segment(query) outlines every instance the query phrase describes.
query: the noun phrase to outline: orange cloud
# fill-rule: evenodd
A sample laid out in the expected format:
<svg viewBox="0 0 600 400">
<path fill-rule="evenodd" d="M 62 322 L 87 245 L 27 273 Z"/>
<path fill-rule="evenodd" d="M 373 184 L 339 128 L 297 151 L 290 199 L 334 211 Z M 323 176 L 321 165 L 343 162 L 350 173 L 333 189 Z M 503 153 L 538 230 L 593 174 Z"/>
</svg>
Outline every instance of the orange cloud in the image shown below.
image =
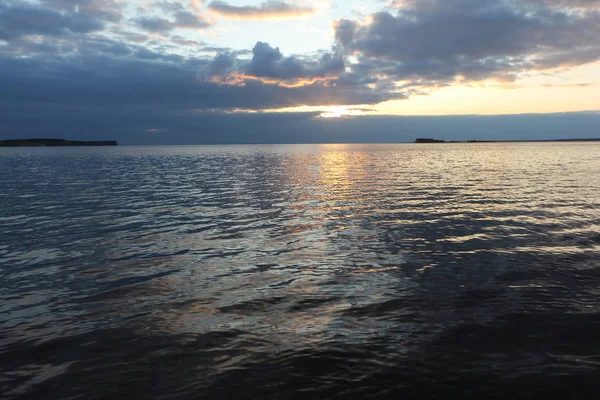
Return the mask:
<svg viewBox="0 0 600 400">
<path fill-rule="evenodd" d="M 218 0 L 212 2 L 208 5 L 208 9 L 224 18 L 230 19 L 245 20 L 285 19 L 302 17 L 314 14 L 317 11 L 313 8 L 295 5 L 279 0 L 271 0 L 263 3 L 257 6 L 237 6 L 231 5 L 224 1 Z"/>
<path fill-rule="evenodd" d="M 264 77 L 258 77 L 237 72 L 234 72 L 227 75 L 221 76 L 214 76 L 208 77 L 205 81 L 212 83 L 233 86 L 245 86 L 246 81 L 253 81 L 260 82 L 264 84 L 275 85 L 287 88 L 295 88 L 320 83 L 324 86 L 330 86 L 330 80 L 339 78 L 335 76 L 327 77 L 301 78 L 284 80 Z"/>
</svg>

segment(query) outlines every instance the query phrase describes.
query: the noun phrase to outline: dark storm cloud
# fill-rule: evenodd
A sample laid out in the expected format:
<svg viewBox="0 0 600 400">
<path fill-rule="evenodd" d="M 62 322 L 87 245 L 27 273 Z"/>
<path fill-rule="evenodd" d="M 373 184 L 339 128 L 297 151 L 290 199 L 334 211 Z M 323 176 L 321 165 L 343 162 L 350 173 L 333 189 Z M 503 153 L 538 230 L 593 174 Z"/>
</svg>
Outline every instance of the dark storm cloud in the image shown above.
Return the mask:
<svg viewBox="0 0 600 400">
<path fill-rule="evenodd" d="M 226 18 L 243 19 L 254 20 L 261 19 L 298 17 L 312 14 L 316 11 L 313 8 L 300 6 L 283 1 L 276 0 L 272 0 L 263 3 L 257 6 L 233 6 L 224 1 L 214 1 L 209 4 L 208 8 Z"/>
</svg>

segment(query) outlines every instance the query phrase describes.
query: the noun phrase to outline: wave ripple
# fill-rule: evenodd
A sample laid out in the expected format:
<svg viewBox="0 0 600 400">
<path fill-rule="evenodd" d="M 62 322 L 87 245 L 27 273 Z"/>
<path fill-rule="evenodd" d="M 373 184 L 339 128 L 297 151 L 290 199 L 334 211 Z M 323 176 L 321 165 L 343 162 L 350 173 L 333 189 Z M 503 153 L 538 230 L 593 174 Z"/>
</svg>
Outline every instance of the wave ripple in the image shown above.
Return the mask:
<svg viewBox="0 0 600 400">
<path fill-rule="evenodd" d="M 598 391 L 600 308 L 600 145 L 593 143 L 435 144 L 431 145 L 329 145 L 0 149 L 0 180 L 0 392 L 5 399 L 122 398 L 338 398 L 343 397 L 486 398 L 567 396 L 591 399 Z"/>
</svg>

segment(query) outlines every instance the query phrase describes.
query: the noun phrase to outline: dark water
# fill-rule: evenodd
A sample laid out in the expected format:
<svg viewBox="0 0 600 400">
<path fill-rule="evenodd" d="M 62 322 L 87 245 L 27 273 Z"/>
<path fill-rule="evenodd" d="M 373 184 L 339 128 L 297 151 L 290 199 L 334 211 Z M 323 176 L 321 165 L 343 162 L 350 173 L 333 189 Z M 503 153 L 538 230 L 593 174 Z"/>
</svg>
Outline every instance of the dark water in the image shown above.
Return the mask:
<svg viewBox="0 0 600 400">
<path fill-rule="evenodd" d="M 0 397 L 41 399 L 336 398 L 549 398 L 595 398 L 600 391 L 600 143 L 539 143 L 525 144 L 369 145 L 0 149 Z"/>
</svg>

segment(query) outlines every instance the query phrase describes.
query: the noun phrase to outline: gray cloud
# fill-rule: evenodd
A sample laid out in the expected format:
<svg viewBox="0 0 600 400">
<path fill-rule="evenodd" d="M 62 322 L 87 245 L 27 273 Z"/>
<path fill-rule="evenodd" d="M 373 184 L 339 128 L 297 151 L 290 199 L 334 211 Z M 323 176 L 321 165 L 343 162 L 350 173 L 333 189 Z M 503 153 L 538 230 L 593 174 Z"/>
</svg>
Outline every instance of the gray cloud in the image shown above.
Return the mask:
<svg viewBox="0 0 600 400">
<path fill-rule="evenodd" d="M 226 18 L 243 19 L 254 20 L 274 18 L 285 18 L 305 16 L 313 14 L 315 10 L 309 7 L 298 6 L 284 1 L 276 0 L 267 1 L 257 6 L 233 6 L 224 1 L 216 1 L 210 3 L 208 8 Z"/>
<path fill-rule="evenodd" d="M 219 54 L 199 73 L 204 79 L 219 78 L 223 83 L 232 82 L 232 75 L 239 75 L 250 78 L 261 78 L 278 81 L 282 83 L 291 85 L 320 78 L 326 78 L 335 79 L 344 72 L 345 64 L 341 54 L 325 53 L 321 57 L 305 58 L 301 59 L 294 56 L 284 57 L 279 48 L 274 48 L 264 42 L 257 42 L 252 51 L 252 58 L 248 60 L 239 60 L 236 54 L 229 52 Z"/>
<path fill-rule="evenodd" d="M 123 3 L 116 0 L 41 0 L 41 4 L 42 4 L 50 8 L 71 13 L 78 13 L 94 19 L 110 22 L 119 22 L 122 18 L 122 13 Z"/>
<path fill-rule="evenodd" d="M 192 46 L 199 49 L 203 46 L 204 46 L 204 42 L 201 41 L 188 39 L 184 37 L 177 35 L 171 35 L 170 40 L 180 46 Z"/>
<path fill-rule="evenodd" d="M 344 47 L 349 46 L 353 42 L 354 34 L 357 29 L 357 23 L 351 20 L 343 19 L 336 22 L 335 28 L 335 39 L 338 43 Z"/>
<path fill-rule="evenodd" d="M 253 56 L 250 62 L 245 65 L 243 69 L 246 74 L 258 77 L 271 78 L 284 80 L 297 79 L 308 79 L 320 77 L 326 77 L 334 74 L 343 72 L 344 66 L 344 62 L 340 57 L 336 57 L 330 53 L 325 54 L 319 61 L 306 62 L 292 56 L 284 58 L 279 49 L 271 47 L 268 43 L 258 42 L 253 49 Z"/>
<path fill-rule="evenodd" d="M 47 8 L 35 7 L 26 3 L 12 6 L 6 5 L 0 8 L 0 39 L 11 40 L 21 36 L 35 34 L 57 36 L 73 33 L 86 33 L 103 30 L 104 25 L 102 21 L 84 13 L 63 13 Z"/>
<path fill-rule="evenodd" d="M 178 1 L 157 1 L 150 4 L 152 8 L 157 8 L 164 12 L 172 13 L 173 12 L 184 11 L 185 7 Z"/>
<path fill-rule="evenodd" d="M 209 79 L 213 77 L 218 77 L 222 80 L 224 79 L 235 70 L 237 63 L 236 56 L 229 52 L 227 52 L 217 54 L 201 71 L 199 75 L 205 79 Z"/>
<path fill-rule="evenodd" d="M 155 17 L 140 17 L 135 20 L 136 24 L 143 29 L 148 31 L 155 32 L 164 32 L 172 30 L 174 27 L 173 22 L 163 18 Z"/>
<path fill-rule="evenodd" d="M 136 57 L 143 60 L 160 60 L 174 62 L 182 62 L 184 57 L 174 54 L 165 54 L 161 52 L 152 51 L 146 48 L 140 48 L 135 53 Z"/>
<path fill-rule="evenodd" d="M 173 20 L 157 17 L 142 17 L 135 19 L 135 23 L 140 27 L 145 30 L 153 32 L 165 33 L 177 28 L 200 29 L 208 28 L 210 24 L 202 18 L 195 14 L 188 11 L 178 11 L 172 14 Z"/>
<path fill-rule="evenodd" d="M 281 58 L 279 51 L 264 43 L 258 44 L 255 51 L 256 59 L 240 61 L 235 53 L 221 54 L 212 59 L 192 58 L 152 50 L 146 47 L 132 44 L 127 45 L 104 38 L 91 39 L 60 43 L 71 46 L 69 53 L 55 52 L 58 42 L 48 39 L 43 47 L 38 42 L 35 54 L 30 46 L 28 58 L 16 58 L 9 52 L 0 56 L 0 107 L 22 107 L 34 114 L 50 107 L 65 109 L 116 110 L 120 113 L 140 112 L 168 114 L 194 112 L 202 110 L 261 109 L 310 105 L 375 104 L 390 98 L 389 94 L 362 86 L 334 85 L 317 81 L 293 87 L 249 77 L 242 78 L 241 84 L 229 85 L 197 78 L 200 70 L 202 74 L 227 76 L 233 71 L 245 71 L 266 64 L 263 75 L 292 77 L 322 74 L 335 63 L 332 55 L 325 55 L 315 59 L 302 60 L 293 58 Z M 24 42 L 10 48 L 20 52 Z M 394 96 L 401 99 L 404 94 L 398 93 Z M 298 72 L 296 64 L 301 66 Z"/>
<path fill-rule="evenodd" d="M 187 11 L 180 11 L 175 13 L 174 12 L 175 24 L 177 27 L 197 29 L 207 28 L 211 25 L 206 21 L 197 15 Z"/>
<path fill-rule="evenodd" d="M 396 12 L 378 12 L 371 16 L 372 23 L 361 25 L 356 21 L 341 20 L 336 23 L 336 40 L 346 53 L 358 58 L 363 72 L 378 72 L 381 79 L 412 81 L 417 87 L 426 81 L 429 86 L 446 85 L 459 79 L 473 81 L 489 78 L 516 80 L 520 74 L 543 69 L 575 66 L 600 59 L 600 13 L 593 9 L 599 2 L 593 1 L 530 0 L 526 1 L 504 0 L 400 0 L 395 2 Z"/>
<path fill-rule="evenodd" d="M 600 8 L 600 0 L 527 0 L 534 3 L 541 3 L 544 5 L 555 7 L 571 9 L 576 8 L 590 9 L 593 8 Z"/>
</svg>

